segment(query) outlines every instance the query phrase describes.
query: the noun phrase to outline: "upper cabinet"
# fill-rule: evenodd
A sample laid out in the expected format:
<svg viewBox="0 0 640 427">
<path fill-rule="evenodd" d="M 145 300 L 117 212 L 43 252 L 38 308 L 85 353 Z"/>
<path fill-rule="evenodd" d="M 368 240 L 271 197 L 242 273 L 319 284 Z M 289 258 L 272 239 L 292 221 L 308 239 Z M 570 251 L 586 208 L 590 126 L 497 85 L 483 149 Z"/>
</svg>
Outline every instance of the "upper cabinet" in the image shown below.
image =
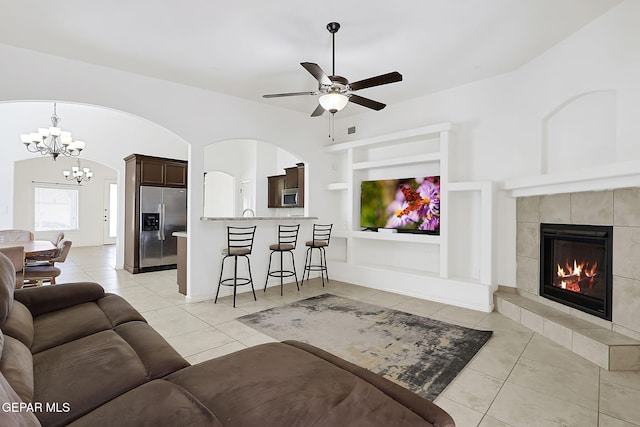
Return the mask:
<svg viewBox="0 0 640 427">
<path fill-rule="evenodd" d="M 295 206 L 289 205 L 287 207 L 304 207 L 304 163 L 298 163 L 297 165 L 289 168 L 285 168 L 285 174 L 283 175 L 272 176 L 268 177 L 268 207 L 271 208 L 285 207 L 282 204 L 282 194 L 284 189 L 298 189 L 297 196 L 297 203 Z"/>
<path fill-rule="evenodd" d="M 187 188 L 187 162 L 180 160 L 162 158 L 136 154 L 133 154 L 124 159 L 128 162 L 135 162 L 140 173 L 140 185 L 158 186 L 182 188 Z"/>
</svg>

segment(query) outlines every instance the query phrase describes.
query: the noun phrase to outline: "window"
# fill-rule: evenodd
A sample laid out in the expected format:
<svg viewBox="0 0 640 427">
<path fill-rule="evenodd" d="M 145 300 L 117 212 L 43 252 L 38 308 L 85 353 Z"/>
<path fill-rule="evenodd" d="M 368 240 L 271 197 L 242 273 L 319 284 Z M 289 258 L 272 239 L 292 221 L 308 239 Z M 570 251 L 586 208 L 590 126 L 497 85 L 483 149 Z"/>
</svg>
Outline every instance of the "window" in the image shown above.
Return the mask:
<svg viewBox="0 0 640 427">
<path fill-rule="evenodd" d="M 34 210 L 34 231 L 63 230 L 78 230 L 78 189 L 72 189 L 53 187 L 36 186 L 34 191 L 35 195 Z"/>
</svg>

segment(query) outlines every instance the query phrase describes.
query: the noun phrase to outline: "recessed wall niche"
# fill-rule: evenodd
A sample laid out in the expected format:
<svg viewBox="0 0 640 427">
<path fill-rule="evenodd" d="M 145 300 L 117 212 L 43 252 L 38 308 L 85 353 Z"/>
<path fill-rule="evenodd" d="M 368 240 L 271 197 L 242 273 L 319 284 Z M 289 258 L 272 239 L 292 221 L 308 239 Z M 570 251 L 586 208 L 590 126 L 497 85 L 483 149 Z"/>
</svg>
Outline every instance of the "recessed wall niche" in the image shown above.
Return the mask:
<svg viewBox="0 0 640 427">
<path fill-rule="evenodd" d="M 616 92 L 612 90 L 604 90 L 586 93 L 576 96 L 561 104 L 547 115 L 542 121 L 541 162 L 541 174 L 552 174 L 569 172 L 575 170 L 582 170 L 610 163 L 614 163 L 617 159 L 616 150 Z"/>
</svg>

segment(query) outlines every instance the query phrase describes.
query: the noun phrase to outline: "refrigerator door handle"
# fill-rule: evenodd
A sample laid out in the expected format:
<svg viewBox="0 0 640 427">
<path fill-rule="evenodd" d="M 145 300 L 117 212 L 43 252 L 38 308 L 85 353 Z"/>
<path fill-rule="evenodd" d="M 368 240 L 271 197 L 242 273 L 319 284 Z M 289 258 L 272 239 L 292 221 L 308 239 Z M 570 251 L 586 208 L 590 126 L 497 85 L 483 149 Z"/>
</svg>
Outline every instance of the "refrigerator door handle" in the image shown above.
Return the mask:
<svg viewBox="0 0 640 427">
<path fill-rule="evenodd" d="M 160 224 L 159 228 L 160 234 L 160 240 L 164 241 L 165 239 L 165 229 L 164 231 L 165 223 L 165 204 L 163 203 L 161 204 L 160 205 Z"/>
</svg>

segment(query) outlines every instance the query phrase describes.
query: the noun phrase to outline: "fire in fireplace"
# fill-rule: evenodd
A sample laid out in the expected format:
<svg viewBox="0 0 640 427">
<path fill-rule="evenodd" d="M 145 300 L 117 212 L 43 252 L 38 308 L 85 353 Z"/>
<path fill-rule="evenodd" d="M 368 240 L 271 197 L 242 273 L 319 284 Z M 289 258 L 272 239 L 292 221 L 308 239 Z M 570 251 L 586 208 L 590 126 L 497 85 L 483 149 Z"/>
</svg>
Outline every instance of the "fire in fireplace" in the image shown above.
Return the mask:
<svg viewBox="0 0 640 427">
<path fill-rule="evenodd" d="M 550 224 L 542 223 L 541 231 L 540 295 L 547 298 L 607 320 L 611 320 L 611 296 L 612 280 L 611 269 L 613 228 L 609 226 Z"/>
</svg>

